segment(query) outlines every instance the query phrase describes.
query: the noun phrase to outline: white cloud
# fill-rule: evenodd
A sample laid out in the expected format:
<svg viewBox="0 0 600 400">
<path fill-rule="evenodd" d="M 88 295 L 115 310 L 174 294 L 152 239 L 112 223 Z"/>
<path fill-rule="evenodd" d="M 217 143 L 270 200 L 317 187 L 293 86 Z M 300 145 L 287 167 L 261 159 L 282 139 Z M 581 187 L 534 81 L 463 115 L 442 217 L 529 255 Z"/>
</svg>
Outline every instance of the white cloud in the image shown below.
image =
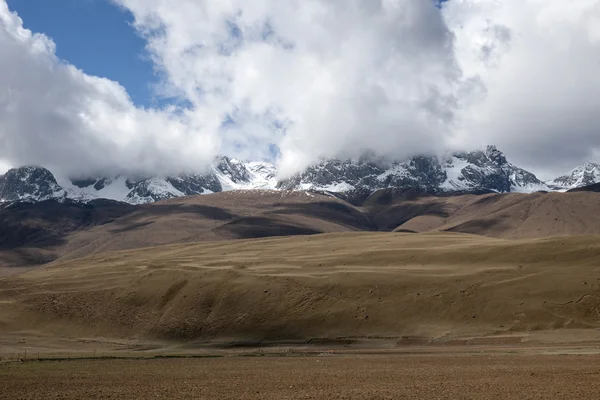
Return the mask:
<svg viewBox="0 0 600 400">
<path fill-rule="evenodd" d="M 133 13 L 136 28 L 147 40 L 148 50 L 163 79 L 161 91 L 185 100 L 190 108 L 174 110 L 147 110 L 136 108 L 118 83 L 90 76 L 56 59 L 51 39 L 22 30 L 21 21 L 8 11 L 4 0 L 0 0 L 0 147 L 0 158 L 13 163 L 35 163 L 59 167 L 66 171 L 119 169 L 163 172 L 202 167 L 218 152 L 256 159 L 270 156 L 273 146 L 279 146 L 283 171 L 289 174 L 324 156 L 358 156 L 367 149 L 395 159 L 418 153 L 496 144 L 513 160 L 548 178 L 600 154 L 600 77 L 600 0 L 448 0 L 440 12 L 431 0 L 112 0 Z"/>
<path fill-rule="evenodd" d="M 596 159 L 600 144 L 600 39 L 600 0 L 504 0 L 500 1 L 450 0 L 443 11 L 449 27 L 456 35 L 456 56 L 464 73 L 480 76 L 486 88 L 487 95 L 483 100 L 461 110 L 461 123 L 456 138 L 458 145 L 469 142 L 496 144 L 518 163 L 548 178 L 561 173 L 588 159 Z"/>
<path fill-rule="evenodd" d="M 168 91 L 184 96 L 195 106 L 197 113 L 221 116 L 231 114 L 236 126 L 223 134 L 226 153 L 239 143 L 260 155 L 267 151 L 270 144 L 279 145 L 281 152 L 281 166 L 284 172 L 294 172 L 321 157 L 342 156 L 357 156 L 367 149 L 399 158 L 417 152 L 438 150 L 445 147 L 458 99 L 454 96 L 472 83 L 463 79 L 454 59 L 451 35 L 433 2 L 418 0 L 306 0 L 298 1 L 258 0 L 180 0 L 176 6 L 169 0 L 117 0 L 134 14 L 137 28 L 148 40 L 148 47 L 157 65 L 167 78 Z M 286 127 L 284 135 L 273 127 Z"/>
<path fill-rule="evenodd" d="M 4 0 L 0 0 L 0 160 L 11 165 L 33 164 L 51 167 L 60 173 L 72 175 L 126 171 L 135 175 L 157 171 L 176 172 L 184 168 L 204 168 L 218 152 L 219 138 L 212 129 L 208 129 L 193 115 L 171 113 L 167 110 L 144 110 L 134 106 L 124 88 L 116 82 L 87 75 L 73 66 L 62 62 L 55 57 L 55 44 L 47 37 L 22 28 L 22 22 L 16 14 L 10 12 Z"/>
</svg>

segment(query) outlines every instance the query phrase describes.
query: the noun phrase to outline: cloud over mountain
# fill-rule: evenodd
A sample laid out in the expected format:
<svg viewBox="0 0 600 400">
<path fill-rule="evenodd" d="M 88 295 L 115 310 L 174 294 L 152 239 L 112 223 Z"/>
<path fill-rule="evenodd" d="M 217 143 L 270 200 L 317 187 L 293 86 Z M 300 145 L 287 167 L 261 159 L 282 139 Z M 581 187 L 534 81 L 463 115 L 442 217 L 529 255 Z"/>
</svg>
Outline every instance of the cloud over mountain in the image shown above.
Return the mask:
<svg viewBox="0 0 600 400">
<path fill-rule="evenodd" d="M 476 141 L 479 145 L 492 142 L 503 149 L 514 160 L 524 167 L 545 172 L 547 177 L 565 172 L 584 161 L 598 160 L 600 147 L 600 77 L 597 72 L 600 65 L 600 0 L 504 0 L 500 1 L 450 0 L 445 5 L 443 13 L 449 28 L 455 35 L 455 55 L 464 74 L 478 75 L 485 86 L 485 97 L 462 110 L 456 141 L 460 144 Z"/>
<path fill-rule="evenodd" d="M 436 153 L 451 149 L 469 149 L 497 143 L 515 162 L 549 179 L 584 161 L 598 159 L 600 147 L 600 78 L 598 74 L 600 42 L 600 0 L 447 0 L 440 9 L 433 0 L 228 0 L 112 0 L 134 15 L 134 27 L 147 41 L 147 50 L 162 78 L 161 95 L 177 97 L 183 105 L 167 109 L 143 109 L 135 106 L 119 83 L 88 75 L 56 57 L 51 39 L 25 30 L 19 18 L 8 10 L 5 0 L 0 0 L 0 161 L 12 164 L 41 164 L 68 174 L 112 170 L 160 174 L 200 169 L 219 153 L 254 159 L 279 156 L 280 170 L 289 175 L 325 157 L 354 157 L 368 150 L 397 160 L 418 153 Z"/>
</svg>

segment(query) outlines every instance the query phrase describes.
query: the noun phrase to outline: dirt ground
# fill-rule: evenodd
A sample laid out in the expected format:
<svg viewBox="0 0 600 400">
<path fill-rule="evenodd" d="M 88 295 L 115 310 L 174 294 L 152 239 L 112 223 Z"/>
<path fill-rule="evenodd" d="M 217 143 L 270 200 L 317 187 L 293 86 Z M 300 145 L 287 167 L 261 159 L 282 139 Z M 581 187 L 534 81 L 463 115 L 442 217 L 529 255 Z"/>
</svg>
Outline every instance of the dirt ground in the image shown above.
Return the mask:
<svg viewBox="0 0 600 400">
<path fill-rule="evenodd" d="M 178 399 L 451 399 L 600 399 L 600 355 L 457 355 L 329 356 L 323 355 L 310 357 L 235 357 L 196 359 L 110 360 L 10 363 L 0 364 L 0 399 Z"/>
</svg>

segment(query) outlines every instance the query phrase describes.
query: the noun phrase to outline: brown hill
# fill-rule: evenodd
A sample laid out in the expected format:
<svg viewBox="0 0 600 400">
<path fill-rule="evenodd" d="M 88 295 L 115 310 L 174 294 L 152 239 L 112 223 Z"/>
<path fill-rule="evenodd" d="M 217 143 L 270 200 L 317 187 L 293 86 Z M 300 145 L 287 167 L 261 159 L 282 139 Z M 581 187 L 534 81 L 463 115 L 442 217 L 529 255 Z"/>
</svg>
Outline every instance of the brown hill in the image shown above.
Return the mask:
<svg viewBox="0 0 600 400">
<path fill-rule="evenodd" d="M 359 210 L 341 200 L 328 196 L 298 192 L 260 191 L 244 191 L 183 198 L 152 204 L 134 207 L 123 203 L 101 202 L 89 204 L 47 202 L 35 204 L 22 204 L 0 209 L 0 265 L 13 266 L 42 264 L 61 257 L 76 258 L 105 251 L 146 247 L 177 243 L 185 243 L 201 241 L 300 235 L 357 230 L 373 230 L 369 218 Z"/>
<path fill-rule="evenodd" d="M 467 233 L 499 238 L 537 238 L 557 236 L 600 233 L 600 215 L 597 211 L 600 204 L 600 195 L 586 192 L 572 193 L 540 193 L 530 194 L 490 194 L 478 196 L 469 195 L 449 198 L 430 197 L 401 202 L 376 211 L 375 215 L 386 223 L 385 228 L 399 230 L 420 232 L 443 231 Z"/>
<path fill-rule="evenodd" d="M 579 234 L 600 234 L 600 215 L 597 211 L 600 199 L 600 194 L 590 192 L 568 193 L 503 194 L 466 195 L 449 197 L 438 197 L 412 191 L 385 190 L 375 193 L 360 207 L 330 196 L 304 192 L 253 191 L 219 193 L 213 195 L 182 198 L 136 207 L 114 202 L 97 202 L 86 205 L 72 203 L 62 204 L 49 202 L 32 205 L 18 205 L 0 209 L 0 266 L 38 265 L 57 259 L 72 259 L 108 251 L 131 249 L 161 245 L 207 241 L 357 231 L 431 232 L 442 231 L 460 232 L 500 238 L 532 238 Z"/>
<path fill-rule="evenodd" d="M 198 243 L 110 253 L 58 263 L 17 276 L 0 279 L 0 333 L 24 331 L 71 337 L 113 337 L 184 341 L 286 341 L 316 338 L 422 336 L 449 339 L 458 335 L 480 335 L 563 328 L 600 328 L 600 236 L 586 236 L 512 241 L 452 233 L 421 234 L 377 233 L 347 233 L 316 236 Z"/>
</svg>

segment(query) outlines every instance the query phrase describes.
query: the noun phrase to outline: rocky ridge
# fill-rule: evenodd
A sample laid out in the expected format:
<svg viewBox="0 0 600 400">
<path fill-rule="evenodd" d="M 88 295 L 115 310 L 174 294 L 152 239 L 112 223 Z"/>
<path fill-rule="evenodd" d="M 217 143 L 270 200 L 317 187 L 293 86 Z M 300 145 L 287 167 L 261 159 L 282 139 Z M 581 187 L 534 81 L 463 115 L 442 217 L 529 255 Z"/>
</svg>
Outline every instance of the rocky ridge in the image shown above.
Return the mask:
<svg viewBox="0 0 600 400">
<path fill-rule="evenodd" d="M 543 182 L 533 174 L 509 162 L 504 154 L 493 145 L 479 151 L 453 153 L 444 157 L 428 156 L 416 156 L 404 161 L 380 162 L 364 157 L 359 160 L 325 160 L 286 180 L 278 181 L 276 166 L 266 162 L 248 162 L 221 156 L 212 168 L 204 173 L 184 174 L 173 177 L 148 177 L 136 180 L 125 176 L 59 180 L 48 170 L 42 167 L 24 167 L 13 169 L 0 177 L 0 202 L 59 200 L 68 199 L 85 202 L 97 199 L 107 199 L 136 204 L 145 204 L 177 197 L 205 194 L 236 190 L 290 190 L 311 191 L 329 194 L 349 200 L 362 201 L 377 190 L 390 188 L 423 192 L 435 195 L 492 192 L 503 193 L 516 192 L 529 193 L 537 191 L 565 191 L 600 182 L 600 165 L 587 163 L 575 169 L 568 174 L 551 181 Z"/>
</svg>

